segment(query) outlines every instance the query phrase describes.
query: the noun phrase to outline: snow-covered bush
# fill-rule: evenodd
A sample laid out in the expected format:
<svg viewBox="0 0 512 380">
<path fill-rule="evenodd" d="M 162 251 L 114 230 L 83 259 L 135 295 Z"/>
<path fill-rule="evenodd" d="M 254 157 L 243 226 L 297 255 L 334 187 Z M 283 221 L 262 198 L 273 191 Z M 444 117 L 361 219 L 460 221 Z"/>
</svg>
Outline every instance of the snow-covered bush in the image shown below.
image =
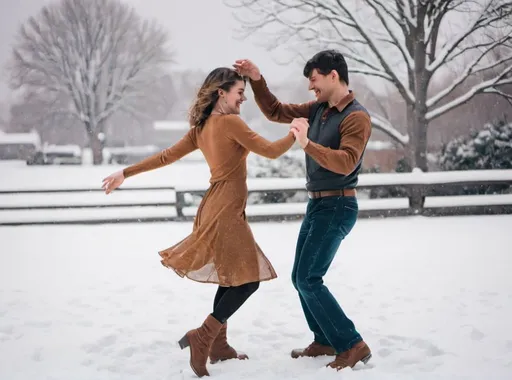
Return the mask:
<svg viewBox="0 0 512 380">
<path fill-rule="evenodd" d="M 288 151 L 283 155 L 276 159 L 268 159 L 251 153 L 248 157 L 247 161 L 248 169 L 248 178 L 305 178 L 306 174 L 305 159 L 304 152 L 298 149 Z M 250 194 L 248 201 L 251 204 L 291 202 L 302 202 L 307 200 L 307 194 L 305 191 L 301 192 L 290 192 L 278 191 L 276 192 L 271 192 Z"/>
<path fill-rule="evenodd" d="M 487 123 L 482 130 L 472 132 L 471 135 L 458 137 L 447 143 L 442 149 L 439 155 L 439 165 L 442 170 L 467 170 L 512 169 L 512 123 L 507 123 L 503 120 L 499 120 L 491 123 Z M 493 193 L 502 191 L 509 186 L 483 186 L 479 189 L 466 189 L 463 193 Z"/>
<path fill-rule="evenodd" d="M 249 154 L 247 161 L 248 165 L 248 178 L 264 178 L 268 177 L 289 178 L 305 177 L 306 173 L 305 160 L 305 153 L 301 150 L 295 149 L 287 152 L 278 158 L 276 159 L 268 159 L 253 153 Z"/>
<path fill-rule="evenodd" d="M 503 121 L 499 121 L 486 124 L 482 130 L 473 132 L 468 136 L 457 137 L 444 146 L 439 157 L 439 164 L 443 170 L 466 170 L 489 169 L 512 169 L 512 123 L 506 123 Z"/>
</svg>

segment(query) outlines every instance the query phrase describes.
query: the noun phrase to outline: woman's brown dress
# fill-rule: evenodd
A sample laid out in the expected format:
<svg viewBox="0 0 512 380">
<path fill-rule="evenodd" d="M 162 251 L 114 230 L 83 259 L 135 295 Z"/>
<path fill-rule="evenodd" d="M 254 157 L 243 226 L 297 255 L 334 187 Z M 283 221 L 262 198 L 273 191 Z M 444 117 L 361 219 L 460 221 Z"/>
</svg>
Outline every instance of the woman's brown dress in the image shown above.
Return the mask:
<svg viewBox="0 0 512 380">
<path fill-rule="evenodd" d="M 245 283 L 270 280 L 277 277 L 274 269 L 256 242 L 246 219 L 245 208 L 248 195 L 246 180 L 247 173 L 246 159 L 250 151 L 268 158 L 277 158 L 291 148 L 295 140 L 292 131 L 285 137 L 274 142 L 268 141 L 249 128 L 238 115 L 211 115 L 202 129 L 193 128 L 179 141 L 173 146 L 138 163 L 124 169 L 125 178 L 170 164 L 196 149 L 201 150 L 209 166 L 211 174 L 210 185 L 198 209 L 191 234 L 175 245 L 159 252 L 163 265 L 174 270 L 181 277 L 185 276 L 198 282 L 213 283 L 223 286 L 237 286 Z"/>
</svg>

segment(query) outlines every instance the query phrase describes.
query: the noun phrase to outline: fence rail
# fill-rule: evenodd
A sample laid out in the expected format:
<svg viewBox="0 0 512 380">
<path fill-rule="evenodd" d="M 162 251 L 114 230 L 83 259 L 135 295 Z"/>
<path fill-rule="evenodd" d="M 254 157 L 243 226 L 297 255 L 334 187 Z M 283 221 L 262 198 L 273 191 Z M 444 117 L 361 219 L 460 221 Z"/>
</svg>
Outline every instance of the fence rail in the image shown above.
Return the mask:
<svg viewBox="0 0 512 380">
<path fill-rule="evenodd" d="M 186 186 L 163 186 L 123 187 L 106 197 L 101 189 L 67 189 L 63 188 L 38 190 L 30 189 L 12 189 L 0 191 L 0 225 L 61 224 L 89 224 L 131 222 L 192 221 L 197 210 L 197 202 L 193 202 L 194 196 L 203 196 L 207 189 L 206 184 L 190 184 Z M 473 186 L 512 186 L 512 170 L 475 171 L 414 173 L 370 174 L 361 175 L 358 187 L 360 218 L 418 215 L 431 216 L 458 215 L 512 214 L 512 194 L 456 195 L 444 195 L 450 188 L 460 193 L 461 189 Z M 248 180 L 248 194 L 303 194 L 302 201 L 274 203 L 250 204 L 245 208 L 248 219 L 254 221 L 283 220 L 295 220 L 304 217 L 307 201 L 304 178 L 252 178 Z M 372 198 L 367 194 L 373 191 L 399 193 L 397 197 Z"/>
</svg>

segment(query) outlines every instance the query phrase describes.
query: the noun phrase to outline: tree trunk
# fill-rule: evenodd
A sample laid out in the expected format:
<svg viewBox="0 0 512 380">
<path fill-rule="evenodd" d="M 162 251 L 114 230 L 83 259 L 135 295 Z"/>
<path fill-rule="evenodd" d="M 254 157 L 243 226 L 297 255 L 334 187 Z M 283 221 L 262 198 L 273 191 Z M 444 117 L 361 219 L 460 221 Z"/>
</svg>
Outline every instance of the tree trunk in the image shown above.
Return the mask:
<svg viewBox="0 0 512 380">
<path fill-rule="evenodd" d="M 418 168 L 425 172 L 428 171 L 427 156 L 427 127 L 428 125 L 424 117 L 424 113 L 417 111 L 414 120 L 413 124 L 414 132 L 413 141 L 414 149 L 413 164 L 412 168 Z"/>
<path fill-rule="evenodd" d="M 418 168 L 424 171 L 428 171 L 427 148 L 427 136 L 428 124 L 425 118 L 426 111 L 426 107 L 424 106 L 424 102 L 417 102 L 415 107 L 408 107 L 407 112 L 409 143 L 407 151 L 407 159 L 411 168 Z"/>
<path fill-rule="evenodd" d="M 427 137 L 428 123 L 425 118 L 426 108 L 421 102 L 417 102 L 415 107 L 408 107 L 407 112 L 409 143 L 407 147 L 407 159 L 408 163 L 412 169 L 418 168 L 425 172 L 428 171 L 427 148 Z"/>
<path fill-rule="evenodd" d="M 429 73 L 426 69 L 427 45 L 425 38 L 424 20 L 427 18 L 427 3 L 422 3 L 418 6 L 417 13 L 417 24 L 414 43 L 414 85 L 415 93 L 414 116 L 412 125 L 413 131 L 411 138 L 413 146 L 412 168 L 418 168 L 425 172 L 428 171 L 427 160 L 427 130 L 428 124 L 425 116 L 427 112 L 426 101 L 427 103 L 427 93 L 429 84 L 431 77 Z"/>
<path fill-rule="evenodd" d="M 406 147 L 406 160 L 408 168 L 415 168 L 415 138 L 414 140 L 415 132 L 414 123 L 415 115 L 413 106 L 410 105 L 406 107 L 407 130 L 409 138 L 409 141 Z"/>
<path fill-rule="evenodd" d="M 424 116 L 426 112 L 422 112 L 422 107 L 420 106 L 415 109 L 410 138 L 411 148 L 411 169 L 418 168 L 424 172 L 428 172 L 427 159 L 427 124 Z M 423 208 L 425 199 L 424 195 L 420 186 L 413 186 L 409 195 L 409 204 L 414 214 L 420 213 Z"/>
<path fill-rule="evenodd" d="M 93 165 L 99 165 L 103 164 L 103 148 L 104 142 L 100 140 L 100 133 L 103 133 L 102 129 L 99 125 L 95 128 L 88 123 L 86 123 L 86 128 L 89 139 L 89 143 L 92 153 Z"/>
</svg>

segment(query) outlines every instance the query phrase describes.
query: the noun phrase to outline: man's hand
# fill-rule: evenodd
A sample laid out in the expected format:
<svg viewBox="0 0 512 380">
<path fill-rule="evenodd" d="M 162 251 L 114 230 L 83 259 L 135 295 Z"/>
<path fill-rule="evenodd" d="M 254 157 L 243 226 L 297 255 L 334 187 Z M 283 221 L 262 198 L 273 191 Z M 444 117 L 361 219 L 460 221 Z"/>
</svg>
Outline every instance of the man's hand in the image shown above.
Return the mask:
<svg viewBox="0 0 512 380">
<path fill-rule="evenodd" d="M 261 74 L 259 69 L 254 63 L 247 59 L 239 59 L 241 60 L 236 60 L 233 66 L 237 71 L 240 75 L 245 76 L 250 78 L 251 80 L 256 81 L 261 79 Z"/>
<path fill-rule="evenodd" d="M 308 119 L 304 118 L 295 118 L 290 125 L 290 130 L 294 133 L 295 137 L 299 144 L 303 149 L 306 147 L 309 142 L 307 135 L 308 130 L 309 126 Z"/>
</svg>

